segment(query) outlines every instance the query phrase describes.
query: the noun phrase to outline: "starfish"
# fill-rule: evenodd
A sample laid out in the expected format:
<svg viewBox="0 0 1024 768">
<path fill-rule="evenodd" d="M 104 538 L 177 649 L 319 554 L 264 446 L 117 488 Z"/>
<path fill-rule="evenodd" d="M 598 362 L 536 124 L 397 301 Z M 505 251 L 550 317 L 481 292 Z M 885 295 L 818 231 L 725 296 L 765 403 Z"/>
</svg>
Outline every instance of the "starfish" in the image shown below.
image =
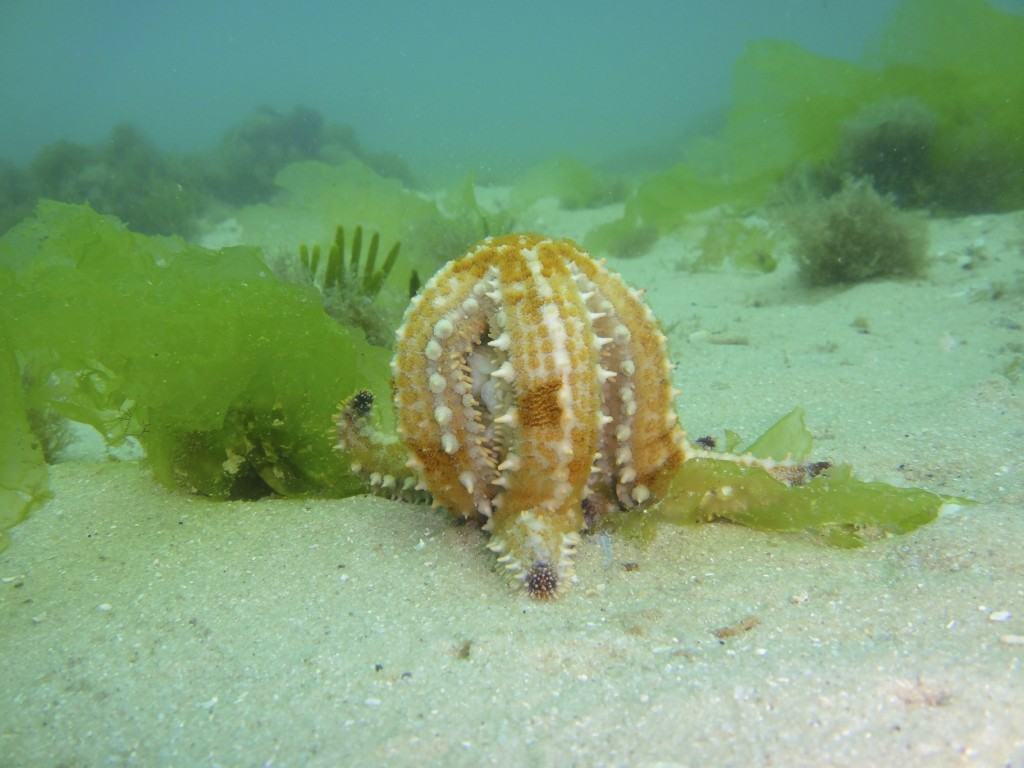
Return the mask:
<svg viewBox="0 0 1024 768">
<path fill-rule="evenodd" d="M 340 440 L 335 448 L 350 453 L 352 470 L 379 492 L 412 501 L 431 501 L 464 518 L 478 520 L 490 535 L 488 545 L 534 599 L 556 598 L 574 579 L 573 553 L 588 522 L 610 511 L 648 506 L 664 496 L 677 468 L 688 458 L 709 453 L 690 443 L 678 422 L 666 339 L 641 294 L 571 241 L 547 239 L 531 233 L 484 239 L 464 256 L 445 265 L 412 300 L 399 330 L 392 368 L 396 431 L 383 431 L 374 417 L 374 394 L 362 389 L 343 402 L 335 419 Z M 801 475 L 799 468 L 779 466 L 776 475 Z"/>
</svg>

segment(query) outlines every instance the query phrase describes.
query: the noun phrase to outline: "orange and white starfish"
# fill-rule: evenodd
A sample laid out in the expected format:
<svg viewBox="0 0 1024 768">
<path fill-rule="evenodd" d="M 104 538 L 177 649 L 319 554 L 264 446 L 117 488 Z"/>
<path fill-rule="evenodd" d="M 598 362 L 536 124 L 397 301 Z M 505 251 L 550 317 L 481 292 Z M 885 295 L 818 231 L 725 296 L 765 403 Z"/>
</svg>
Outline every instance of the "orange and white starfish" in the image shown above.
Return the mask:
<svg viewBox="0 0 1024 768">
<path fill-rule="evenodd" d="M 573 579 L 573 554 L 587 521 L 611 509 L 641 507 L 661 499 L 685 458 L 706 453 L 686 440 L 673 405 L 675 396 L 665 338 L 640 294 L 569 240 L 554 240 L 527 233 L 485 240 L 441 269 L 412 301 L 399 331 L 392 365 L 396 433 L 383 433 L 372 419 L 373 394 L 363 389 L 343 402 L 336 418 L 339 450 L 350 452 L 353 470 L 381 492 L 417 501 L 428 497 L 458 515 L 479 521 L 491 537 L 488 545 L 535 599 L 556 597 Z"/>
</svg>

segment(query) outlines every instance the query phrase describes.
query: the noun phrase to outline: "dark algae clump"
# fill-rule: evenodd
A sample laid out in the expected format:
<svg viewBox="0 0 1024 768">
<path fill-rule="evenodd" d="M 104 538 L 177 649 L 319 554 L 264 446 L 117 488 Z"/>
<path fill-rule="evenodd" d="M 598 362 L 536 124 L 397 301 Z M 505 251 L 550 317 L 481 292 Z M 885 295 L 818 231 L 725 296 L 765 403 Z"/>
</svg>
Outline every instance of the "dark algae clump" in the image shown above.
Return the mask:
<svg viewBox="0 0 1024 768">
<path fill-rule="evenodd" d="M 339 393 L 363 386 L 386 393 L 387 351 L 369 346 L 361 331 L 344 328 L 324 314 L 318 292 L 313 287 L 288 284 L 275 279 L 255 249 L 241 247 L 210 251 L 175 238 L 150 238 L 129 231 L 115 219 L 99 215 L 87 207 L 43 201 L 36 214 L 0 238 L 4 321 L 10 352 L 31 375 L 25 398 L 34 405 L 94 426 L 110 444 L 130 438 L 141 442 L 154 475 L 164 484 L 220 498 L 251 498 L 269 494 L 349 494 L 360 488 L 324 435 Z"/>
<path fill-rule="evenodd" d="M 61 139 L 43 147 L 25 169 L 0 160 L 0 234 L 31 213 L 38 198 L 90 205 L 95 211 L 116 216 L 134 231 L 149 234 L 191 236 L 198 228 L 199 217 L 225 205 L 236 206 L 268 201 L 277 193 L 275 178 L 287 165 L 304 160 L 320 160 L 334 164 L 357 158 L 383 177 L 396 178 L 411 185 L 412 174 L 399 157 L 386 152 L 368 152 L 359 145 L 354 129 L 343 123 L 327 122 L 318 111 L 298 105 L 286 114 L 269 107 L 259 107 L 228 129 L 215 149 L 185 154 L 161 151 L 134 125 L 123 122 L 115 125 L 105 139 L 91 146 Z"/>
<path fill-rule="evenodd" d="M 23 195 L 26 203 L 37 197 L 73 202 L 87 202 L 95 209 L 116 215 L 135 231 L 151 234 L 188 234 L 205 203 L 203 185 L 192 166 L 178 157 L 162 153 L 137 128 L 127 123 L 120 123 L 113 128 L 107 139 L 94 146 L 85 146 L 66 141 L 58 141 L 43 148 L 30 163 Z M 0 224 L 8 224 L 0 215 Z"/>
</svg>

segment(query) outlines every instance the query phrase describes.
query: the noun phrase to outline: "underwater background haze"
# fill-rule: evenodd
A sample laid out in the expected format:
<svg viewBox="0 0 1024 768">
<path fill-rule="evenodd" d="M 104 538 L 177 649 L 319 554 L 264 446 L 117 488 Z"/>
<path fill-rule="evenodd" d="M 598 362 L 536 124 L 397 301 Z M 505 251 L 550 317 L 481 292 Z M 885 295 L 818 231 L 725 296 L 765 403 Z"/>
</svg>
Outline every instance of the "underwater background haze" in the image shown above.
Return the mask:
<svg viewBox="0 0 1024 768">
<path fill-rule="evenodd" d="M 100 140 L 119 122 L 130 121 L 163 149 L 186 151 L 212 146 L 227 128 L 260 104 L 287 111 L 299 103 L 320 111 L 327 120 L 350 124 L 365 147 L 397 153 L 421 176 L 446 180 L 472 166 L 481 177 L 514 172 L 553 153 L 570 152 L 592 163 L 623 156 L 667 153 L 683 134 L 716 129 L 729 102 L 731 66 L 748 42 L 768 38 L 789 39 L 815 54 L 857 59 L 883 28 L 895 1 L 871 0 L 855 4 L 817 0 L 702 2 L 479 2 L 269 2 L 87 3 L 14 1 L 0 11 L 0 104 L 6 116 L 0 128 L 0 157 L 23 166 L 44 145 L 60 139 L 88 143 Z"/>
</svg>

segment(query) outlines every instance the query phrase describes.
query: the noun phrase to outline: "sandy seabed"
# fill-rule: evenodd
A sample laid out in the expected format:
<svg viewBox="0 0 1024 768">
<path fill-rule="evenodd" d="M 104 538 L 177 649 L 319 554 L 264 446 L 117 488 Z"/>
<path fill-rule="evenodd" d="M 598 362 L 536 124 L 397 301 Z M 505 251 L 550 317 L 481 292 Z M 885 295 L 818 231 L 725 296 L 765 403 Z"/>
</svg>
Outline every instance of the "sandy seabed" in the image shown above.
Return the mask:
<svg viewBox="0 0 1024 768">
<path fill-rule="evenodd" d="M 65 463 L 52 468 L 53 499 L 12 532 L 12 546 L 0 556 L 0 766 L 200 766 L 478 765 L 785 766 L 835 765 L 1024 766 L 1024 546 L 1024 214 L 931 222 L 928 278 L 812 291 L 801 286 L 788 259 L 773 275 L 695 274 L 676 268 L 696 235 L 682 232 L 642 259 L 611 263 L 631 284 L 648 287 L 647 300 L 663 323 L 675 361 L 681 420 L 691 435 L 720 435 L 726 427 L 753 438 L 797 404 L 805 409 L 817 457 L 852 463 L 859 476 L 976 499 L 914 533 L 851 550 L 833 549 L 812 536 L 763 533 L 725 524 L 686 528 L 662 526 L 652 544 L 605 534 L 587 536 L 577 558 L 578 585 L 560 601 L 540 605 L 509 589 L 475 525 L 457 525 L 443 513 L 373 498 L 215 503 L 163 489 L 136 463 Z M 563 214 L 557 228 L 569 234 L 585 224 Z"/>
</svg>

